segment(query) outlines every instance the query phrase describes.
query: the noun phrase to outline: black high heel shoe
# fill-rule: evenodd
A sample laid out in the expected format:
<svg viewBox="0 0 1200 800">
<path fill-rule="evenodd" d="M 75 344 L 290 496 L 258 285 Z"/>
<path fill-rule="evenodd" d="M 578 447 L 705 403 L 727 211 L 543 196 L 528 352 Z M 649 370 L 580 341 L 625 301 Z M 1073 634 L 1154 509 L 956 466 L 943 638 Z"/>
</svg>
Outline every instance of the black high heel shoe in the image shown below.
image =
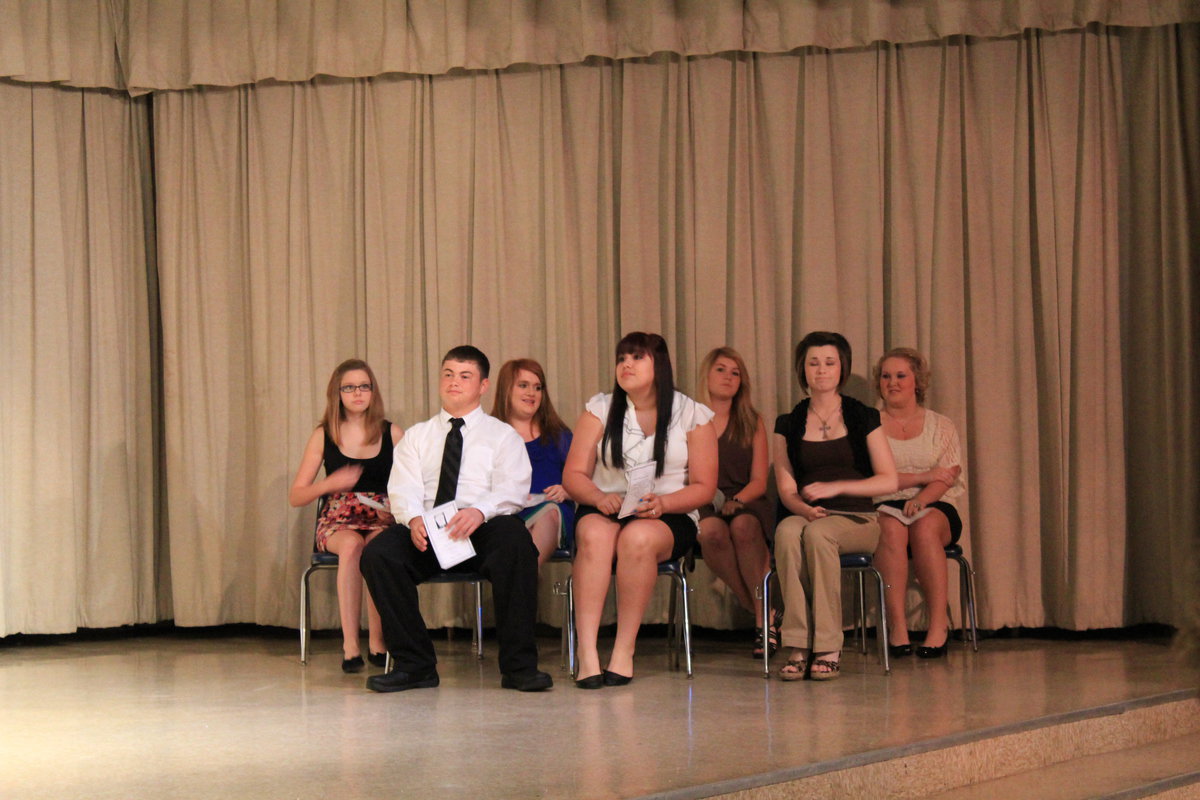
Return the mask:
<svg viewBox="0 0 1200 800">
<path fill-rule="evenodd" d="M 377 667 L 383 667 L 386 665 L 387 653 L 383 652 L 379 653 L 369 652 L 367 658 L 368 663 Z"/>
<path fill-rule="evenodd" d="M 888 644 L 888 650 L 889 656 L 893 658 L 907 657 L 913 655 L 913 645 L 910 643 L 906 643 L 895 645 Z"/>
<path fill-rule="evenodd" d="M 945 640 L 941 646 L 927 646 L 923 645 L 916 648 L 916 656 L 923 659 L 935 659 L 940 658 L 946 655 L 948 649 L 949 637 L 949 631 L 947 631 Z"/>
<path fill-rule="evenodd" d="M 602 674 L 603 678 L 603 685 L 611 687 L 628 685 L 633 680 L 633 676 L 624 676 L 608 670 L 603 670 Z"/>
<path fill-rule="evenodd" d="M 923 659 L 933 659 L 940 658 L 946 655 L 948 648 L 948 641 L 937 647 L 919 646 L 916 649 L 916 656 Z"/>
<path fill-rule="evenodd" d="M 360 672 L 364 669 L 364 663 L 363 659 L 361 655 L 348 659 L 343 659 L 342 664 L 342 671 L 348 674 L 352 674 Z"/>
<path fill-rule="evenodd" d="M 577 688 L 587 690 L 596 690 L 600 689 L 605 685 L 602 672 L 588 677 L 575 680 L 575 684 Z"/>
</svg>

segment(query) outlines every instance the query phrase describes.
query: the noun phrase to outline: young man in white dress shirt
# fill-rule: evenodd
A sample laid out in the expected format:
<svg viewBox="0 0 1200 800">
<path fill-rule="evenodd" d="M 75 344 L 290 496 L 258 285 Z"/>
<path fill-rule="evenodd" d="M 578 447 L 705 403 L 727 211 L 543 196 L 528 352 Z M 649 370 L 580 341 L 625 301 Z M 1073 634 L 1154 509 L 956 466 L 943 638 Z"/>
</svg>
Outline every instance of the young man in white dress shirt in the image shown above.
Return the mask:
<svg viewBox="0 0 1200 800">
<path fill-rule="evenodd" d="M 382 620 L 385 640 L 395 665 L 390 673 L 369 677 L 366 687 L 380 693 L 434 687 L 439 683 L 434 648 L 419 608 L 417 585 L 441 570 L 427 536 L 421 514 L 452 497 L 458 510 L 446 528 L 452 538 L 470 538 L 477 554 L 453 569 L 480 572 L 492 582 L 503 687 L 535 692 L 552 687 L 551 676 L 538 670 L 535 631 L 537 580 L 537 550 L 525 525 L 515 514 L 526 504 L 532 469 L 522 439 L 510 425 L 484 412 L 479 401 L 488 387 L 489 361 L 481 351 L 468 345 L 452 348 L 442 361 L 439 386 L 442 410 L 431 419 L 410 427 L 396 446 L 388 487 L 391 512 L 400 523 L 378 535 L 362 552 L 361 569 Z M 461 458 L 442 457 L 461 448 Z"/>
</svg>

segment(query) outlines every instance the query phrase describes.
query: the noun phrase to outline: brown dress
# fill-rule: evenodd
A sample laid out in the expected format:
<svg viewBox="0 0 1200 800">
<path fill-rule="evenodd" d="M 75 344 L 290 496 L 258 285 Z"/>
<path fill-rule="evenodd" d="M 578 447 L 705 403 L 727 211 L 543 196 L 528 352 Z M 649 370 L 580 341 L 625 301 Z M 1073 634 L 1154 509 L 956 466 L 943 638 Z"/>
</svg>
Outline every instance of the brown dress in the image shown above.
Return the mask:
<svg viewBox="0 0 1200 800">
<path fill-rule="evenodd" d="M 753 457 L 753 445 L 740 445 L 733 441 L 731 427 L 727 425 L 725 430 L 718 439 L 718 490 L 728 500 L 741 490 L 750 482 Z M 774 516 L 766 495 L 742 506 L 731 516 L 722 515 L 710 504 L 701 507 L 699 511 L 701 519 L 718 516 L 727 521 L 740 514 L 751 514 L 759 520 L 765 537 L 769 540 L 774 532 Z"/>
</svg>

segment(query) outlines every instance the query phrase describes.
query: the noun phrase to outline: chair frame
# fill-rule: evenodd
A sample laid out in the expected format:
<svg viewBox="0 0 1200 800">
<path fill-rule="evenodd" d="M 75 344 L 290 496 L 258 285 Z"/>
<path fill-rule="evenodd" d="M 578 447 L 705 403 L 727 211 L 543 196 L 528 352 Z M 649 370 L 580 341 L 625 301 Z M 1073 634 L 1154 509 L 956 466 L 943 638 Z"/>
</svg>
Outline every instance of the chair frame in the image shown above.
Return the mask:
<svg viewBox="0 0 1200 800">
<path fill-rule="evenodd" d="M 310 588 L 309 579 L 314 572 L 325 570 L 335 570 L 339 567 L 337 554 L 315 551 L 311 555 L 311 564 L 302 575 L 300 586 L 300 664 L 307 664 L 311 630 Z M 482 584 L 487 578 L 477 572 L 456 572 L 442 571 L 429 578 L 425 583 L 468 583 L 473 585 L 475 609 L 472 628 L 472 643 L 477 659 L 483 660 Z M 390 669 L 392 656 L 388 653 L 386 669 Z"/>
<path fill-rule="evenodd" d="M 881 574 L 873 564 L 871 553 L 844 553 L 839 555 L 841 571 L 855 573 L 857 585 L 856 637 L 860 643 L 860 653 L 867 654 L 866 633 L 866 606 L 865 577 L 869 574 L 874 574 L 878 598 L 877 628 L 880 659 L 885 675 L 890 675 L 890 662 L 888 650 L 888 635 L 885 590 L 885 585 Z M 771 578 L 776 574 L 776 566 L 773 559 L 758 591 L 762 605 L 763 619 L 762 636 L 764 644 L 768 642 L 771 622 L 770 585 Z M 762 659 L 764 679 L 770 679 L 770 647 L 764 647 Z"/>
<path fill-rule="evenodd" d="M 679 670 L 681 649 L 687 678 L 691 680 L 694 676 L 692 653 L 690 606 L 687 573 L 691 557 L 690 552 L 679 558 L 658 563 L 657 576 L 670 576 L 672 580 L 672 591 L 668 615 L 668 668 L 675 671 Z M 572 679 L 578 675 L 577 633 L 575 626 L 575 610 L 573 588 L 573 576 L 568 576 L 565 585 L 565 599 L 564 622 L 566 629 L 565 655 Z M 682 622 L 678 621 L 680 606 L 682 610 Z"/>
<path fill-rule="evenodd" d="M 969 560 L 965 557 L 962 546 L 956 543 L 944 547 L 947 560 L 955 560 L 959 564 L 960 606 L 961 638 L 964 643 L 968 641 L 968 623 L 970 628 L 970 641 L 974 653 L 979 651 L 977 624 L 975 588 L 974 584 L 975 574 Z"/>
</svg>

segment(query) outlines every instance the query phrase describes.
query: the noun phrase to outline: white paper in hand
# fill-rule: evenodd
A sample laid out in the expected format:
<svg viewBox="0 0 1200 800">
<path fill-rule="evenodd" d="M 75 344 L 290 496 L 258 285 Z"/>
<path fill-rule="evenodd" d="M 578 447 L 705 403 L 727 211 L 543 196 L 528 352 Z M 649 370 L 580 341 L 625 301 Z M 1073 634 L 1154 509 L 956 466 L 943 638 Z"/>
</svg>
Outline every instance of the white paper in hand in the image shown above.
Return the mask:
<svg viewBox="0 0 1200 800">
<path fill-rule="evenodd" d="M 905 515 L 902 510 L 893 506 L 882 505 L 877 508 L 879 512 L 888 514 L 896 518 L 907 526 L 929 513 L 932 509 L 928 507 L 922 509 L 912 516 Z"/>
<path fill-rule="evenodd" d="M 445 529 L 458 510 L 452 500 L 422 514 L 428 539 L 442 569 L 448 569 L 476 555 L 476 552 L 469 537 L 462 539 L 452 539 Z"/>
<path fill-rule="evenodd" d="M 633 515 L 643 496 L 652 493 L 655 476 L 656 462 L 652 461 L 626 469 L 627 490 L 617 518 L 624 518 Z"/>
</svg>

